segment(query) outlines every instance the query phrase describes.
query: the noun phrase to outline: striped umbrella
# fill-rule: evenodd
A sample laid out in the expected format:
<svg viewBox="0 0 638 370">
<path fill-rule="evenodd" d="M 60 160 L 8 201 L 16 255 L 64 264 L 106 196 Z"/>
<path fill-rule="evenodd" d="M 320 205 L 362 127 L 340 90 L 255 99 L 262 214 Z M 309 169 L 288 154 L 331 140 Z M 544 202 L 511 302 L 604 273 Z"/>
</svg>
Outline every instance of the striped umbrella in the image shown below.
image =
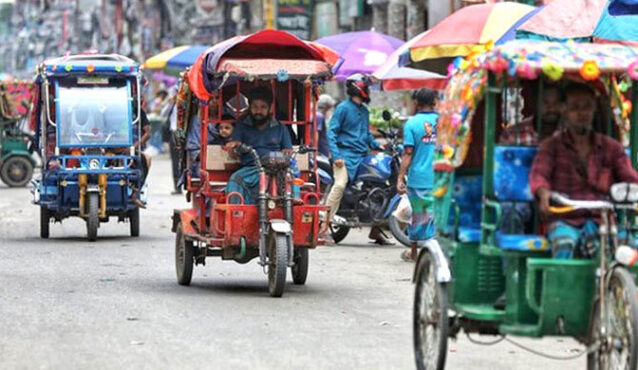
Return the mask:
<svg viewBox="0 0 638 370">
<path fill-rule="evenodd" d="M 203 45 L 186 45 L 173 48 L 162 52 L 146 60 L 144 64 L 146 69 L 163 69 L 167 74 L 177 75 L 186 68 L 192 65 L 196 60 L 208 47 Z"/>
<path fill-rule="evenodd" d="M 386 91 L 395 90 L 414 90 L 425 87 L 436 89 L 443 89 L 446 83 L 446 76 L 423 70 L 399 66 L 399 60 L 401 55 L 408 52 L 411 45 L 421 37 L 425 36 L 429 31 L 426 31 L 404 44 L 391 54 L 387 61 L 372 74 L 373 77 L 381 81 L 382 89 Z"/>
<path fill-rule="evenodd" d="M 444 74 L 447 72 L 447 66 L 455 57 L 468 55 L 477 46 L 493 43 L 500 43 L 513 36 L 511 29 L 537 9 L 528 5 L 510 2 L 495 3 L 467 6 L 452 14 L 431 29 L 428 33 L 417 39 L 409 49 L 412 66 Z"/>
</svg>

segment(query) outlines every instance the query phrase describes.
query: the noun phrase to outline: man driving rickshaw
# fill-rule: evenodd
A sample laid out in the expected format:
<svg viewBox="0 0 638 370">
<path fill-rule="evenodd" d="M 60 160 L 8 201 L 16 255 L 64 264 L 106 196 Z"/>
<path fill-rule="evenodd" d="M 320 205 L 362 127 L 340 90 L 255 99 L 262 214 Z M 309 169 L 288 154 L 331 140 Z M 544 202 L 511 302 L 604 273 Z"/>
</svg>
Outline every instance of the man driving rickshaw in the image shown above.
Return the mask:
<svg viewBox="0 0 638 370">
<path fill-rule="evenodd" d="M 531 191 L 537 198 L 541 214 L 547 218 L 548 224 L 547 238 L 551 245 L 553 258 L 592 257 L 596 249 L 598 224 L 588 211 L 573 212 L 563 215 L 551 215 L 549 210 L 551 191 L 563 193 L 572 199 L 599 200 L 606 198 L 612 184 L 619 182 L 638 183 L 638 174 L 633 169 L 629 158 L 619 142 L 602 134 L 593 132 L 593 123 L 596 105 L 594 92 L 586 85 L 573 83 L 565 88 L 564 119 L 564 127 L 548 138 L 541 142 L 538 153 L 535 158 L 529 175 Z"/>
<path fill-rule="evenodd" d="M 249 114 L 240 118 L 234 129 L 231 137 L 232 141 L 225 145 L 225 150 L 231 150 L 242 144 L 248 145 L 255 149 L 260 157 L 272 151 L 281 151 L 287 154 L 292 154 L 292 144 L 289 132 L 271 113 L 273 98 L 271 90 L 265 87 L 254 87 L 249 94 Z M 258 171 L 250 154 L 246 153 L 241 156 L 241 168 L 230 177 L 227 188 L 227 193 L 238 192 L 243 196 L 245 204 L 256 204 L 259 180 Z M 239 203 L 239 199 L 235 197 L 230 200 Z"/>
</svg>

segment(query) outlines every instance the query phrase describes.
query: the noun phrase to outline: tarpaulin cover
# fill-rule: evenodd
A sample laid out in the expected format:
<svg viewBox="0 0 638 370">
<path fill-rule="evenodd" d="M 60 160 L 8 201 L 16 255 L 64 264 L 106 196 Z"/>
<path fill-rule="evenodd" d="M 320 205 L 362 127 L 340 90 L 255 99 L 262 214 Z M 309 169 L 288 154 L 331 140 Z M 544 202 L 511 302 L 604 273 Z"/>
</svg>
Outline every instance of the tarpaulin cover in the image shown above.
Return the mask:
<svg viewBox="0 0 638 370">
<path fill-rule="evenodd" d="M 638 0 L 612 0 L 605 6 L 600 19 L 592 34 L 597 42 L 617 42 L 633 44 L 638 44 Z"/>
<path fill-rule="evenodd" d="M 309 76 L 330 76 L 330 67 L 326 62 L 312 60 L 282 59 L 229 59 L 223 58 L 218 66 L 218 72 L 223 73 L 228 73 L 240 76 L 257 75 L 271 78 L 276 77 L 283 78 L 300 77 L 305 78 Z"/>
<path fill-rule="evenodd" d="M 575 39 L 579 41 L 585 41 L 591 37 L 605 7 L 607 0 L 554 0 L 520 26 L 517 31 L 517 38 L 528 39 L 538 39 L 559 41 L 562 40 Z"/>
</svg>

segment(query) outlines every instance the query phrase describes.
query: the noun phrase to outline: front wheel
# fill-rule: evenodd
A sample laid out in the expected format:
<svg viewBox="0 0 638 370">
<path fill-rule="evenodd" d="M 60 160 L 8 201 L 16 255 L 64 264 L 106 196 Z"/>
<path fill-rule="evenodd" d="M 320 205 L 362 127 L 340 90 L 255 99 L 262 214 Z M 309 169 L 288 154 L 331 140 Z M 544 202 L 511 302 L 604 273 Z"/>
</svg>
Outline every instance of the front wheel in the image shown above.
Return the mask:
<svg viewBox="0 0 638 370">
<path fill-rule="evenodd" d="M 88 194 L 88 200 L 87 205 L 86 216 L 87 234 L 88 240 L 92 242 L 97 240 L 97 232 L 99 225 L 99 219 L 98 215 L 99 211 L 99 195 L 96 191 Z"/>
<path fill-rule="evenodd" d="M 389 227 L 392 234 L 394 238 L 402 244 L 409 247 L 411 246 L 411 242 L 408 235 L 408 224 L 400 222 L 394 215 L 390 215 L 389 220 Z"/>
<path fill-rule="evenodd" d="M 605 337 L 601 336 L 601 326 L 599 301 L 597 301 L 593 311 L 592 322 L 590 326 L 590 343 L 599 344 L 598 350 L 588 354 L 587 361 L 587 370 L 626 369 L 636 369 L 638 362 L 638 299 L 635 284 L 631 275 L 624 268 L 616 267 L 607 281 L 606 296 L 603 300 L 606 306 Z"/>
<path fill-rule="evenodd" d="M 446 286 L 436 281 L 434 260 L 428 251 L 423 251 L 424 255 L 419 259 L 416 269 L 416 285 L 413 316 L 413 338 L 416 366 L 420 370 L 442 370 L 445 365 L 448 331 L 448 303 Z"/>
<path fill-rule="evenodd" d="M 4 183 L 11 187 L 23 187 L 27 185 L 31 179 L 33 174 L 33 164 L 28 158 L 21 156 L 12 156 L 5 160 L 0 168 L 0 177 Z"/>
<path fill-rule="evenodd" d="M 299 248 L 294 248 L 294 259 L 295 265 L 291 269 L 294 284 L 299 285 L 304 285 L 307 279 L 308 272 L 309 266 L 309 252 L 308 248 L 297 247 Z"/>
<path fill-rule="evenodd" d="M 193 269 L 194 251 L 193 243 L 190 241 L 186 241 L 181 222 L 176 226 L 175 254 L 176 272 L 178 284 L 187 286 L 191 283 Z"/>
<path fill-rule="evenodd" d="M 42 206 L 40 206 L 40 238 L 45 239 L 49 238 L 50 215 L 49 211 L 46 207 Z"/>
<path fill-rule="evenodd" d="M 268 255 L 268 270 L 269 292 L 272 297 L 280 297 L 283 295 L 286 279 L 288 255 L 288 239 L 285 234 L 276 232 L 271 230 L 268 235 L 267 247 Z"/>
</svg>

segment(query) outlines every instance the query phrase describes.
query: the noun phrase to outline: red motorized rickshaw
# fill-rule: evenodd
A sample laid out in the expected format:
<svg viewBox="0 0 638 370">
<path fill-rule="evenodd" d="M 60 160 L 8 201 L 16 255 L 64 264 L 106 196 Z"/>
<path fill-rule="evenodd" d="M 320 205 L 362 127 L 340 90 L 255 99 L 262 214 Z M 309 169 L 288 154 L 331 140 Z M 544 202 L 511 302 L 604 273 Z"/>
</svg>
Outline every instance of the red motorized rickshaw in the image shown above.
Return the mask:
<svg viewBox="0 0 638 370">
<path fill-rule="evenodd" d="M 176 210 L 173 217 L 173 230 L 176 234 L 176 265 L 178 284 L 190 285 L 193 265 L 204 264 L 206 256 L 215 256 L 245 264 L 256 257 L 268 273 L 270 295 L 277 297 L 283 294 L 288 266 L 295 284 L 304 284 L 308 273 L 308 251 L 321 243 L 318 239 L 320 214 L 325 208 L 320 205 L 320 191 L 315 158 L 318 131 L 313 123 L 318 85 L 331 76 L 332 54 L 282 31 L 265 30 L 251 35 L 232 38 L 207 49 L 183 76 L 177 100 L 178 118 L 177 143 L 183 149 L 182 166 L 185 170 L 185 187 L 188 199 L 193 205 L 192 209 Z M 271 89 L 274 97 L 272 115 L 290 131 L 294 146 L 293 156 L 274 151 L 260 158 L 252 148 L 242 145 L 237 150 L 241 153 L 229 153 L 220 145 L 210 144 L 211 127 L 225 123 L 236 124 L 246 113 L 245 94 L 256 86 L 266 86 Z M 240 194 L 226 191 L 227 182 L 240 163 L 233 154 L 252 154 L 259 173 L 259 193 L 257 204 L 246 204 Z M 193 138 L 199 134 L 199 154 L 192 157 Z M 193 122 L 202 122 L 199 128 Z"/>
</svg>

